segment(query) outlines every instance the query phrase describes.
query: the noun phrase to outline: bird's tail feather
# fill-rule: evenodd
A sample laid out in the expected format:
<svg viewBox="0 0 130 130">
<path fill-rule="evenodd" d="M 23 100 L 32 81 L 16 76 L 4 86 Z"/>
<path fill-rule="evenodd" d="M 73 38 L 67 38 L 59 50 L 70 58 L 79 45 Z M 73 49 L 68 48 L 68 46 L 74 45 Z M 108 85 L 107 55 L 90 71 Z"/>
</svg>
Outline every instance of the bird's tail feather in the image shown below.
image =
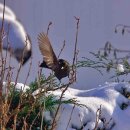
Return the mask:
<svg viewBox="0 0 130 130">
<path fill-rule="evenodd" d="M 49 68 L 44 60 L 40 65 L 40 67 Z"/>
</svg>

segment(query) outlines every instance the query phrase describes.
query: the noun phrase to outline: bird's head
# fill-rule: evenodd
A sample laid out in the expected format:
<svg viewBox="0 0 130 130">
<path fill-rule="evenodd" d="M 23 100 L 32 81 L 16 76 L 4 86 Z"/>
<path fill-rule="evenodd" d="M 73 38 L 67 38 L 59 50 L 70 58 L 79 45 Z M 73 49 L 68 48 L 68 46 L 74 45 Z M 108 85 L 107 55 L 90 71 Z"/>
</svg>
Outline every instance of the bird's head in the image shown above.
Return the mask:
<svg viewBox="0 0 130 130">
<path fill-rule="evenodd" d="M 66 60 L 60 59 L 58 61 L 58 65 L 56 69 L 55 70 L 55 76 L 60 80 L 65 77 L 68 76 L 69 78 L 70 69 L 69 64 Z"/>
<path fill-rule="evenodd" d="M 62 59 L 59 59 L 58 62 L 59 66 L 61 70 L 65 70 L 69 69 L 69 64 L 66 60 Z"/>
</svg>

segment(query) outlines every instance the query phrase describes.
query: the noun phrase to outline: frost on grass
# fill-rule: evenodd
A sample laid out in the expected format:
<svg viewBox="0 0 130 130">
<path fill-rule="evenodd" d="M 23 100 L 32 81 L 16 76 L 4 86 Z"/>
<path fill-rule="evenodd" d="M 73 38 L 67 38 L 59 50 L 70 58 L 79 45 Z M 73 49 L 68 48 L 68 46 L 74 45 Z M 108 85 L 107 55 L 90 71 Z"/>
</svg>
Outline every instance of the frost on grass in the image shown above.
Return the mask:
<svg viewBox="0 0 130 130">
<path fill-rule="evenodd" d="M 82 104 L 83 105 L 63 104 L 61 105 L 58 114 L 56 118 L 56 130 L 84 130 L 129 130 L 130 128 L 130 113 L 129 115 L 130 109 L 129 97 L 130 91 L 130 87 L 129 83 L 124 82 L 122 83 L 118 83 L 112 82 L 114 83 L 105 83 L 104 85 L 94 89 L 88 90 L 79 90 L 71 88 L 70 88 L 65 92 L 64 97 L 65 99 L 74 98 L 78 101 L 78 104 Z M 46 112 L 46 117 L 45 119 L 52 121 L 54 116 L 54 112 L 50 111 L 52 112 Z M 52 92 L 52 93 L 57 96 L 57 99 L 61 94 L 61 90 L 56 90 L 58 91 Z M 98 117 L 98 122 L 97 120 Z"/>
</svg>

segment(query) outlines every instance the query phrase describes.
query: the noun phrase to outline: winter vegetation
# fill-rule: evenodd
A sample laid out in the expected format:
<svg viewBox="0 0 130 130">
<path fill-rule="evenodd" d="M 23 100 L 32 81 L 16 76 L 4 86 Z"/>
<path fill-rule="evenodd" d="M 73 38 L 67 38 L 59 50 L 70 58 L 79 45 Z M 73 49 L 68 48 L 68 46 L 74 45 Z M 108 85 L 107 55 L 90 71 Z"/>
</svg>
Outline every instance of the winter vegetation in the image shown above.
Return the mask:
<svg viewBox="0 0 130 130">
<path fill-rule="evenodd" d="M 93 59 L 89 59 L 88 57 L 83 57 L 81 61 L 78 58 L 78 50 L 77 46 L 78 42 L 78 37 L 80 21 L 79 17 L 74 17 L 75 21 L 75 38 L 73 55 L 72 64 L 70 64 L 70 72 L 69 77 L 65 77 L 67 81 L 66 83 L 62 83 L 62 80 L 59 81 L 52 71 L 48 77 L 43 73 L 42 69 L 47 69 L 39 67 L 38 71 L 38 75 L 35 80 L 31 82 L 29 86 L 26 85 L 26 82 L 30 74 L 32 61 L 31 60 L 32 49 L 31 41 L 28 35 L 23 26 L 17 19 L 15 15 L 11 9 L 5 6 L 5 0 L 4 5 L 0 4 L 0 21 L 1 25 L 0 30 L 0 74 L 1 72 L 0 79 L 0 130 L 130 130 L 130 86 L 128 77 L 130 72 L 129 55 L 130 50 L 125 50 L 114 48 L 110 42 L 106 42 L 104 48 L 100 48 L 97 53 L 95 52 L 91 52 Z M 112 73 L 112 76 L 113 82 L 106 82 L 102 85 L 97 86 L 93 89 L 87 90 L 79 90 L 70 87 L 76 82 L 77 78 L 77 70 L 82 67 L 89 67 L 97 70 L 99 74 L 104 75 L 102 70 L 106 70 L 105 74 Z M 24 83 L 18 83 L 18 78 L 20 74 L 20 71 L 26 62 L 30 62 L 30 67 Z M 17 70 L 17 74 L 13 83 L 12 79 L 14 70 L 10 63 L 12 57 L 18 61 L 19 67 Z M 117 25 L 115 28 L 115 33 L 120 33 L 119 30 L 121 30 L 122 34 L 129 33 L 129 26 L 121 25 Z M 52 23 L 50 22 L 47 28 L 47 33 L 48 35 Z M 58 58 L 64 49 L 65 42 L 59 53 Z"/>
</svg>

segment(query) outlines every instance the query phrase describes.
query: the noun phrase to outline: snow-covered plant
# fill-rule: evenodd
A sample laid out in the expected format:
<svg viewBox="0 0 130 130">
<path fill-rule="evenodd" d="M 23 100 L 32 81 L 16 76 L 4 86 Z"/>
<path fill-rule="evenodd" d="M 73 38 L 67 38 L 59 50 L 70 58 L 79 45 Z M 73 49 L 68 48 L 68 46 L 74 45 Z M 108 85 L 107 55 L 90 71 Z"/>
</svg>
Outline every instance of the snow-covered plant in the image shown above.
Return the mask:
<svg viewBox="0 0 130 130">
<path fill-rule="evenodd" d="M 77 63 L 77 67 L 87 67 L 95 69 L 100 72 L 100 74 L 104 75 L 103 74 L 103 70 L 107 70 L 105 71 L 109 73 L 111 72 L 114 73 L 111 77 L 111 78 L 115 78 L 117 79 L 118 77 L 118 80 L 120 76 L 128 76 L 128 75 L 130 72 L 130 50 L 126 50 L 118 49 L 114 47 L 113 46 L 110 42 L 107 42 L 104 47 L 105 48 L 101 48 L 96 52 L 98 53 L 94 52 L 90 52 L 90 54 L 94 57 L 90 59 L 86 57 L 84 57 L 80 60 Z"/>
</svg>

